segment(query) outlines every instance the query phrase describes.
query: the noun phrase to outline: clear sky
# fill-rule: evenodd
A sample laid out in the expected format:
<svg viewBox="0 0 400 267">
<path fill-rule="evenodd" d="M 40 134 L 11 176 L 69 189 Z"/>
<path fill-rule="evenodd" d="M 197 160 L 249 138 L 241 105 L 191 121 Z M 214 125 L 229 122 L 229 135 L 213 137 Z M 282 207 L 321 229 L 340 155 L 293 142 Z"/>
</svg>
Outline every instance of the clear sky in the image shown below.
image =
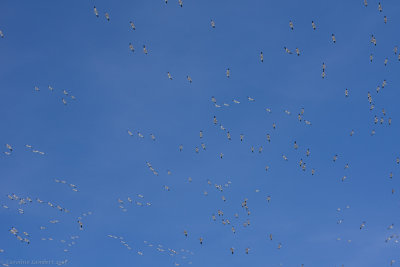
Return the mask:
<svg viewBox="0 0 400 267">
<path fill-rule="evenodd" d="M 0 1 L 0 29 L 5 37 L 0 39 L 0 146 L 0 264 L 9 264 L 16 260 L 65 262 L 69 266 L 205 266 L 352 266 L 375 267 L 400 265 L 398 238 L 400 165 L 395 163 L 399 153 L 399 106 L 400 62 L 393 48 L 400 44 L 400 1 L 381 1 L 383 12 L 378 11 L 378 0 L 369 0 L 366 8 L 363 1 L 294 1 L 239 1 L 183 0 L 183 7 L 175 0 L 133 1 Z M 28 232 L 30 244 L 16 239 Z M 145 162 L 150 162 L 159 175 L 152 174 Z M 249 216 L 241 203 L 247 198 Z M 325 79 L 321 77 L 323 62 L 326 66 Z M 368 91 L 375 109 L 370 110 Z M 176 250 L 176 255 L 170 256 L 167 249 Z M 13 226 L 19 231 L 17 235 L 10 233 Z M 374 124 L 374 116 L 385 121 Z M 46 202 L 68 210 L 60 211 Z M 303 107 L 305 112 L 298 121 L 298 115 Z M 94 4 L 100 15 L 96 17 L 93 10 Z M 371 41 L 371 34 L 376 38 L 376 47 Z M 128 198 L 145 204 L 129 203 Z M 306 164 L 303 171 L 299 160 Z M 285 53 L 286 46 L 293 54 Z M 263 51 L 264 63 L 259 59 Z M 214 185 L 222 185 L 222 192 Z M 288 27 L 291 20 L 295 29 Z M 217 106 L 210 100 L 216 98 Z"/>
</svg>

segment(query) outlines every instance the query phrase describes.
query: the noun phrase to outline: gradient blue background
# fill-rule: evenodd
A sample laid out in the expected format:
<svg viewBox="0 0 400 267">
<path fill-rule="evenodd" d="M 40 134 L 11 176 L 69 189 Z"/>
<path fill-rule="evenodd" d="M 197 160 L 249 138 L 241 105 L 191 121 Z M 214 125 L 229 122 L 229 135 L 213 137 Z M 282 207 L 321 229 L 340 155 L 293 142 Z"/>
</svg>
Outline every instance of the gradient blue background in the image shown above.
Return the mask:
<svg viewBox="0 0 400 267">
<path fill-rule="evenodd" d="M 68 266 L 172 266 L 176 263 L 190 266 L 264 266 L 388 266 L 393 258 L 400 265 L 399 244 L 383 241 L 392 234 L 396 234 L 399 221 L 399 166 L 395 162 L 399 152 L 398 93 L 400 63 L 393 51 L 394 46 L 400 45 L 400 1 L 382 1 L 383 13 L 378 12 L 378 1 L 370 1 L 366 9 L 362 0 L 352 1 L 209 1 L 184 0 L 182 9 L 177 0 L 137 1 L 0 1 L 0 28 L 5 36 L 0 42 L 0 104 L 2 152 L 7 150 L 5 143 L 15 147 L 11 155 L 0 155 L 0 202 L 11 208 L 0 208 L 0 252 L 0 264 L 12 260 L 68 260 Z M 52 202 L 71 210 L 66 214 L 36 201 L 22 206 L 26 214 L 18 214 L 19 204 L 6 198 L 11 193 Z M 172 249 L 193 251 L 171 256 L 144 245 L 144 241 Z M 8 230 L 12 227 L 30 233 L 31 244 L 20 243 Z M 219 208 L 237 229 L 233 235 L 230 226 L 211 220 Z M 152 202 L 151 207 L 138 207 L 127 202 L 127 196 L 139 200 L 136 194 L 144 194 L 143 202 Z M 70 240 L 73 235 L 81 236 L 66 254 L 61 239 Z M 231 132 L 232 140 L 227 140 L 225 132 L 213 124 L 213 115 Z M 78 98 L 64 106 L 61 101 L 63 89 Z M 381 118 L 382 107 L 387 111 L 384 125 L 373 125 L 374 114 Z M 208 179 L 214 184 L 233 183 L 221 193 L 206 183 Z M 66 185 L 55 183 L 56 178 L 78 185 L 79 192 L 74 192 Z M 130 251 L 107 234 L 121 236 L 132 247 Z M 305 109 L 304 118 L 312 122 L 311 127 L 296 119 L 301 108 Z M 77 217 L 88 211 L 94 213 L 82 219 L 84 230 L 80 232 Z M 284 45 L 293 51 L 299 47 L 302 56 L 285 54 Z M 249 217 L 240 206 L 246 197 L 251 213 Z M 216 108 L 210 100 L 213 95 L 219 104 L 230 103 L 229 107 Z M 375 109 L 370 112 L 367 91 L 372 93 Z M 25 148 L 26 143 L 47 154 L 36 154 Z M 297 163 L 302 157 L 308 170 L 304 173 Z M 385 78 L 388 84 L 377 94 L 375 90 Z M 160 173 L 156 176 L 147 168 L 146 160 Z M 326 79 L 321 78 L 322 61 L 326 63 Z M 119 208 L 118 198 L 125 201 L 126 213 Z M 371 33 L 377 38 L 377 47 L 370 43 Z M 100 11 L 99 19 L 93 14 L 93 4 Z M 136 24 L 136 32 L 129 27 L 131 19 Z M 42 237 L 53 237 L 55 241 L 41 241 Z M 128 49 L 129 42 L 135 46 L 134 54 Z M 264 54 L 264 64 L 258 59 L 261 50 Z M 225 72 L 229 67 L 232 75 L 227 80 Z M 251 224 L 245 229 L 242 225 L 248 218 Z M 271 133 L 271 144 L 266 141 L 266 133 Z M 336 35 L 337 43 L 332 44 L 331 33 Z M 148 55 L 143 54 L 142 45 L 148 47 Z M 192 85 L 185 79 L 188 74 L 193 78 Z M 138 130 L 145 136 L 142 140 L 135 134 Z M 311 27 L 312 19 L 317 24 L 316 32 Z M 368 222 L 363 230 L 358 229 L 363 221 Z M 109 23 L 104 16 L 105 11 L 111 15 Z M 387 125 L 388 116 L 393 118 L 392 126 Z M 212 18 L 216 24 L 215 30 L 209 25 Z M 293 148 L 294 140 L 300 145 L 297 151 Z M 307 148 L 312 152 L 309 158 L 304 155 Z M 331 160 L 335 154 L 340 155 L 336 163 Z M 350 95 L 347 99 L 343 93 L 347 87 Z M 59 224 L 49 224 L 52 219 L 60 220 Z M 242 133 L 246 136 L 242 143 L 238 137 Z M 199 139 L 199 130 L 204 132 L 203 140 Z M 202 141 L 207 146 L 206 152 L 201 149 Z M 289 27 L 290 19 L 294 24 L 294 32 Z M 265 199 L 269 194 L 272 198 L 269 205 Z M 156 136 L 156 142 L 150 139 L 151 132 Z M 249 150 L 252 145 L 257 149 L 254 154 Z M 163 185 L 168 185 L 172 190 L 164 191 Z M 282 153 L 289 157 L 287 162 L 282 159 Z M 231 256 L 230 247 L 235 247 L 235 254 Z M 386 68 L 383 63 L 386 56 L 389 61 Z M 134 133 L 133 138 L 126 133 L 128 129 Z M 316 168 L 316 174 L 311 176 L 311 168 Z M 199 154 L 194 153 L 197 145 L 201 150 Z M 199 236 L 204 238 L 203 245 L 199 244 Z M 260 155 L 257 151 L 261 145 L 264 149 Z M 273 242 L 266 238 L 272 232 Z M 386 229 L 394 222 L 394 230 Z M 173 80 L 168 79 L 167 72 L 171 73 Z M 389 23 L 382 22 L 385 14 Z M 374 62 L 368 61 L 373 52 Z M 247 101 L 250 95 L 256 102 Z M 237 211 L 239 219 L 232 217 Z"/>
</svg>

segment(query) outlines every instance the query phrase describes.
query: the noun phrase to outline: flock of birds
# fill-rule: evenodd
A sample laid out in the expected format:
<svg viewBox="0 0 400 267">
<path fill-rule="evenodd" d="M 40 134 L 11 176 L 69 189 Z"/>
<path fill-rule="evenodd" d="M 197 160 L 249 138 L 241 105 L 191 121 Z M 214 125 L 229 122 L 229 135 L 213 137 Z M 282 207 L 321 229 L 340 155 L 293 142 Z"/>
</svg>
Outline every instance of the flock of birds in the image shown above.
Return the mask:
<svg viewBox="0 0 400 267">
<path fill-rule="evenodd" d="M 30 245 L 37 240 L 62 243 L 62 252 L 68 253 L 77 242 L 81 235 L 76 232 L 86 230 L 85 223 L 86 217 L 94 214 L 90 211 L 74 217 L 64 204 L 27 196 L 19 196 L 13 193 L 7 193 L 6 202 L 0 204 L 4 210 L 13 210 L 22 216 L 30 205 L 41 205 L 67 216 L 66 220 L 74 221 L 76 231 L 71 232 L 64 238 L 58 239 L 46 233 L 47 229 L 62 222 L 57 218 L 50 220 L 38 228 L 44 233 L 39 237 L 20 230 L 14 226 L 10 226 L 9 231 L 21 245 Z M 236 210 L 232 215 L 221 208 L 216 208 L 210 216 L 210 223 L 223 225 L 231 235 L 236 236 L 238 231 L 244 231 L 252 226 L 252 211 L 249 199 L 245 196 L 241 201 L 241 206 L 229 206 Z M 146 254 L 146 250 L 153 250 L 162 254 L 171 256 L 175 266 L 184 266 L 193 264 L 192 257 L 196 254 L 193 250 L 172 248 L 156 242 L 143 241 L 141 246 L 134 245 L 124 237 L 108 233 L 107 237 L 118 242 L 129 251 L 134 251 L 137 255 L 142 256 Z M 298 155 L 296 159 L 291 158 L 289 153 L 279 153 L 284 163 L 296 165 L 300 172 L 313 176 L 319 174 L 319 168 L 311 161 L 312 153 L 311 149 L 294 139 L 291 144 L 293 151 Z M 387 86 L 388 81 L 384 80 L 376 86 L 376 91 L 367 91 L 367 99 L 372 122 L 375 128 L 371 129 L 370 136 L 375 135 L 378 127 L 392 126 L 392 118 L 384 107 L 377 113 L 375 107 L 375 100 L 379 98 L 382 90 Z M 122 196 L 116 200 L 115 205 L 121 212 L 129 214 L 128 210 L 134 207 L 152 208 L 154 202 L 150 202 L 142 193 L 136 193 L 135 196 Z M 230 199 L 226 194 L 234 182 L 228 180 L 224 183 L 214 183 L 208 178 L 201 195 L 208 197 L 214 190 L 223 203 L 229 203 Z M 228 142 L 246 143 L 246 133 L 235 133 L 223 124 L 221 120 L 214 114 L 208 123 L 223 133 Z M 198 136 L 200 143 L 192 145 L 176 144 L 178 153 L 205 153 L 208 147 L 205 136 L 210 133 L 200 129 Z M 274 141 L 279 124 L 273 121 L 269 133 L 265 133 L 265 138 L 260 144 L 247 146 L 248 153 L 262 154 L 267 146 Z M 253 103 L 258 100 L 250 96 L 245 99 L 237 98 L 227 101 L 218 101 L 215 96 L 211 96 L 211 105 L 217 109 L 228 109 L 233 105 L 243 105 L 243 102 Z M 340 168 L 343 174 L 337 179 L 345 184 L 349 178 L 348 170 L 352 165 L 337 154 L 333 154 L 332 159 L 336 168 Z M 157 143 L 158 139 L 154 133 L 135 129 L 128 129 L 127 133 L 130 138 L 135 138 L 140 141 L 147 139 Z M 61 101 L 65 106 L 77 98 L 65 89 L 55 90 L 50 84 L 47 89 L 52 93 L 59 93 Z M 273 233 L 262 233 L 266 241 L 271 242 L 278 250 L 285 249 L 285 243 L 289 241 L 277 239 Z M 385 237 L 384 242 L 398 244 L 400 237 L 394 230 L 395 225 L 391 222 L 386 228 L 390 233 Z M 305 114 L 305 109 L 301 108 L 297 113 L 295 123 L 300 123 L 309 128 L 313 125 Z M 252 248 L 248 246 L 238 249 L 228 244 L 223 250 L 232 254 L 242 253 L 247 255 L 252 253 Z M 63 179 L 55 178 L 55 183 L 70 190 L 75 194 L 79 194 L 78 186 Z M 341 226 L 346 220 L 346 212 L 350 209 L 350 205 L 337 209 L 337 224 Z M 172 176 L 172 170 L 160 171 L 147 160 L 145 165 L 155 176 L 159 176 L 162 172 Z M 4 145 L 3 154 L 7 157 L 11 157 L 19 151 L 13 148 L 19 145 L 8 144 Z M 300 48 L 284 46 L 284 52 L 291 55 L 303 56 Z M 26 144 L 25 149 L 43 156 L 48 154 L 38 150 L 31 145 Z M 0 264 L 7 267 L 13 264 L 1 261 L 7 249 L 0 248 Z M 321 70 L 321 76 L 325 81 L 327 77 L 327 65 L 322 61 Z M 207 246 L 207 238 L 203 236 L 195 236 L 200 246 Z M 263 198 L 266 205 L 271 205 L 273 201 L 272 194 L 266 193 Z M 161 188 L 168 192 L 174 191 L 173 186 L 168 184 L 166 179 Z M 182 238 L 189 239 L 192 235 L 190 229 L 182 229 Z M 368 221 L 360 220 L 359 227 L 361 231 L 368 227 Z M 344 99 L 351 98 L 351 91 L 348 87 L 344 89 Z M 333 45 L 341 41 L 334 33 L 330 33 Z M 400 54 L 396 45 L 393 49 L 394 58 L 400 60 Z M 223 160 L 227 152 L 221 151 L 213 157 Z M 370 41 L 373 47 L 377 47 L 377 38 L 371 34 Z M 295 24 L 291 19 L 288 24 L 290 32 L 296 30 Z M 93 12 L 96 18 L 101 18 L 98 8 L 94 5 Z M 231 68 L 225 68 L 225 75 L 227 79 L 231 78 Z M 131 53 L 137 53 L 132 42 L 127 44 Z M 39 86 L 33 85 L 33 93 L 38 94 L 42 91 Z M 318 31 L 317 22 L 312 20 L 311 27 L 313 31 Z M 259 166 L 268 174 L 272 165 Z M 142 51 L 145 55 L 149 55 L 148 46 L 142 45 Z M 130 29 L 136 32 L 136 26 L 133 21 L 129 21 Z M 172 81 L 174 77 L 170 71 L 166 71 L 166 77 Z M 274 112 L 272 108 L 266 107 L 265 111 L 268 116 Z M 110 22 L 112 18 L 108 12 L 104 12 L 105 19 Z M 264 53 L 260 50 L 259 57 L 260 62 L 264 63 Z M 212 18 L 210 24 L 211 29 L 216 29 L 216 23 Z M 286 109 L 281 112 L 287 116 L 291 116 L 292 112 Z M 358 133 L 352 128 L 348 134 L 352 137 Z M 383 13 L 382 4 L 378 2 L 378 13 Z M 371 63 L 375 61 L 374 53 L 370 53 L 369 58 Z M 396 263 L 396 259 L 388 259 L 388 266 Z M 187 82 L 193 83 L 192 76 L 186 75 Z M 60 265 L 66 265 L 70 260 L 66 260 L 56 263 Z M 383 64 L 387 66 L 390 59 L 385 57 Z M 0 29 L 0 38 L 6 38 L 5 34 Z M 383 23 L 388 24 L 387 16 L 383 16 Z M 182 0 L 178 0 L 178 6 L 184 7 Z M 395 164 L 400 165 L 400 158 L 396 157 Z M 393 172 L 389 172 L 388 178 L 393 180 Z M 262 189 L 256 188 L 254 193 L 261 193 Z M 364 6 L 369 7 L 368 0 L 364 0 Z M 194 178 L 188 177 L 187 182 L 192 183 Z M 390 194 L 395 194 L 396 190 L 394 185 Z M 341 241 L 343 237 L 336 237 L 337 241 Z M 349 244 L 352 239 L 345 238 Z M 299 263 L 302 267 L 307 265 Z M 164 4 L 170 4 L 167 0 Z"/>
</svg>

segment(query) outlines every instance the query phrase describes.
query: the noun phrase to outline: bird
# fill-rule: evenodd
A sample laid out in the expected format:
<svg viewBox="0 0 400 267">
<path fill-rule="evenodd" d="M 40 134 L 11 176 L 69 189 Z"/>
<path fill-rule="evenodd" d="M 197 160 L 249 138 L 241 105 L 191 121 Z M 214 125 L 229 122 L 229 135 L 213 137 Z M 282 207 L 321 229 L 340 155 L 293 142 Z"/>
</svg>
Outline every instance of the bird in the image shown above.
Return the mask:
<svg viewBox="0 0 400 267">
<path fill-rule="evenodd" d="M 315 25 L 314 21 L 312 21 L 312 26 L 313 30 L 316 30 L 316 23 Z"/>
<path fill-rule="evenodd" d="M 171 81 L 172 80 L 172 76 L 171 76 L 170 72 L 167 72 L 168 77 Z"/>
<path fill-rule="evenodd" d="M 143 51 L 147 56 L 148 52 L 148 51 L 145 45 L 143 45 Z"/>
<path fill-rule="evenodd" d="M 378 5 L 378 9 L 380 13 L 381 12 L 383 11 L 381 3 L 379 1 Z"/>
<path fill-rule="evenodd" d="M 95 5 L 94 7 L 94 14 L 97 16 L 95 17 L 99 17 L 99 14 L 97 9 Z"/>
<path fill-rule="evenodd" d="M 2 30 L 0 30 L 0 37 L 3 38 L 4 38 L 4 35 Z"/>
<path fill-rule="evenodd" d="M 215 28 L 215 23 L 213 19 L 211 19 L 211 27 L 214 28 Z"/>
<path fill-rule="evenodd" d="M 198 239 L 200 240 L 200 244 L 203 244 L 203 238 L 201 237 Z"/>
<path fill-rule="evenodd" d="M 384 23 L 387 24 L 387 16 L 384 16 Z"/>
<path fill-rule="evenodd" d="M 109 20 L 110 22 L 110 16 L 106 11 L 105 16 L 108 22 Z"/>
<path fill-rule="evenodd" d="M 364 220 L 360 226 L 360 230 L 364 228 L 366 223 Z"/>
<path fill-rule="evenodd" d="M 294 30 L 294 26 L 292 21 L 289 22 L 289 28 L 290 26 L 291 30 Z"/>
<path fill-rule="evenodd" d="M 284 47 L 286 53 L 291 54 L 293 53 L 286 47 Z"/>
<path fill-rule="evenodd" d="M 177 1 L 179 2 L 180 7 L 183 7 L 183 3 L 182 0 Z"/>
<path fill-rule="evenodd" d="M 367 0 L 364 0 L 364 6 L 367 7 L 368 5 L 368 4 Z"/>
<path fill-rule="evenodd" d="M 347 88 L 345 90 L 345 97 L 348 97 L 349 96 L 349 92 Z"/>
<path fill-rule="evenodd" d="M 6 147 L 11 153 L 13 150 L 13 149 L 11 145 L 7 144 L 6 143 Z"/>
<path fill-rule="evenodd" d="M 187 76 L 187 80 L 190 82 L 188 83 L 192 83 L 192 78 L 189 76 Z"/>
<path fill-rule="evenodd" d="M 333 43 L 336 43 L 336 39 L 335 34 L 332 33 L 332 39 Z"/>
<path fill-rule="evenodd" d="M 260 55 L 260 59 L 262 63 L 264 60 L 263 52 L 261 50 Z"/>
<path fill-rule="evenodd" d="M 187 230 L 184 230 L 184 234 L 186 238 L 188 235 L 188 234 Z"/>
<path fill-rule="evenodd" d="M 268 142 L 272 141 L 271 140 L 270 134 L 267 134 L 266 137 Z"/>
<path fill-rule="evenodd" d="M 132 30 L 136 30 L 135 24 L 131 21 L 129 22 L 132 29 Z"/>
<path fill-rule="evenodd" d="M 300 51 L 297 47 L 296 49 L 296 52 L 297 56 L 300 56 Z"/>
<path fill-rule="evenodd" d="M 133 52 L 134 52 L 134 48 L 132 44 L 133 43 L 129 43 L 129 49 Z"/>
<path fill-rule="evenodd" d="M 377 41 L 375 37 L 373 36 L 375 35 L 371 35 L 371 39 L 370 42 L 374 44 L 376 46 L 377 45 Z"/>
<path fill-rule="evenodd" d="M 226 71 L 226 75 L 228 79 L 230 76 L 230 70 L 229 67 Z"/>
</svg>

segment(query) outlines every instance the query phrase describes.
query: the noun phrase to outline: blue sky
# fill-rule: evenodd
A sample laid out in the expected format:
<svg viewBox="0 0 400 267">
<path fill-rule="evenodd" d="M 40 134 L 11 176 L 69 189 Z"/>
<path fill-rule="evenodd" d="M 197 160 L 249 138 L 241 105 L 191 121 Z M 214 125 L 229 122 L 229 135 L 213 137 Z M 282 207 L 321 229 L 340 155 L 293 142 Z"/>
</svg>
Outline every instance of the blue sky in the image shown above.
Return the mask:
<svg viewBox="0 0 400 267">
<path fill-rule="evenodd" d="M 137 1 L 1 1 L 0 6 L 0 27 L 5 37 L 0 39 L 0 104 L 2 152 L 9 152 L 6 143 L 14 147 L 10 155 L 1 154 L 0 205 L 0 227 L 0 264 L 16 260 L 67 260 L 68 266 L 175 266 L 296 266 L 387 266 L 399 264 L 397 237 L 385 243 L 387 237 L 398 234 L 399 183 L 400 167 L 395 161 L 399 154 L 398 93 L 400 62 L 392 49 L 400 44 L 398 11 L 400 3 L 393 1 L 381 1 L 383 12 L 378 11 L 378 1 L 369 0 L 366 8 L 362 1 L 199 1 L 185 0 L 181 9 L 177 0 Z M 29 233 L 30 244 L 22 243 L 9 231 L 12 227 Z M 34 202 L 20 205 L 6 196 L 13 194 L 21 198 L 30 197 Z M 71 212 L 67 213 L 37 202 L 36 198 L 62 206 Z M 219 216 L 215 222 L 211 216 L 221 209 L 231 225 L 223 225 Z M 179 252 L 174 256 L 156 250 L 157 245 Z M 141 207 L 128 202 L 127 197 L 152 205 Z M 121 237 L 132 249 L 128 250 L 120 241 L 107 235 Z M 384 118 L 384 124 L 374 124 L 374 115 Z M 367 95 L 370 91 L 375 108 L 371 111 Z M 145 163 L 150 162 L 160 175 L 154 175 Z M 246 197 L 251 215 L 240 204 Z M 376 89 L 385 79 L 388 84 L 377 93 Z M 302 107 L 305 111 L 301 122 L 296 118 Z M 321 77 L 323 61 L 326 65 L 326 78 Z M 301 158 L 306 164 L 306 172 L 298 165 Z M 125 213 L 119 206 L 118 199 L 124 200 Z M 370 42 L 372 33 L 377 38 L 377 46 Z M 26 144 L 46 154 L 33 153 Z M 221 107 L 217 108 L 211 100 L 213 95 Z M 72 191 L 69 183 L 76 184 L 78 192 Z M 224 186 L 223 193 L 216 189 L 215 184 Z M 82 232 L 77 221 L 79 215 L 83 224 Z M 99 17 L 94 16 L 93 5 L 98 9 Z M 288 55 L 283 48 L 288 47 L 294 54 Z M 129 21 L 135 22 L 136 30 L 130 28 Z M 312 30 L 311 21 L 316 22 L 317 30 Z M 142 52 L 143 44 L 148 49 L 147 56 Z M 56 183 L 55 179 L 64 180 L 69 184 Z M 135 52 L 129 51 L 129 43 L 133 44 Z M 226 68 L 230 68 L 230 78 L 226 77 Z M 110 22 L 104 17 L 105 12 L 110 14 Z M 294 31 L 289 28 L 289 21 L 294 23 Z M 295 54 L 295 48 L 300 48 L 300 57 Z M 266 134 L 271 134 L 271 143 L 266 140 Z M 331 34 L 336 36 L 336 43 L 332 43 Z M 210 26 L 211 19 L 215 21 L 215 29 Z M 265 62 L 259 61 L 262 50 Z M 293 146 L 295 140 L 299 146 L 296 151 Z M 233 137 L 228 141 L 227 130 Z M 205 136 L 199 139 L 200 129 Z M 250 226 L 242 226 L 249 219 Z M 367 224 L 360 230 L 363 220 Z"/>
</svg>

